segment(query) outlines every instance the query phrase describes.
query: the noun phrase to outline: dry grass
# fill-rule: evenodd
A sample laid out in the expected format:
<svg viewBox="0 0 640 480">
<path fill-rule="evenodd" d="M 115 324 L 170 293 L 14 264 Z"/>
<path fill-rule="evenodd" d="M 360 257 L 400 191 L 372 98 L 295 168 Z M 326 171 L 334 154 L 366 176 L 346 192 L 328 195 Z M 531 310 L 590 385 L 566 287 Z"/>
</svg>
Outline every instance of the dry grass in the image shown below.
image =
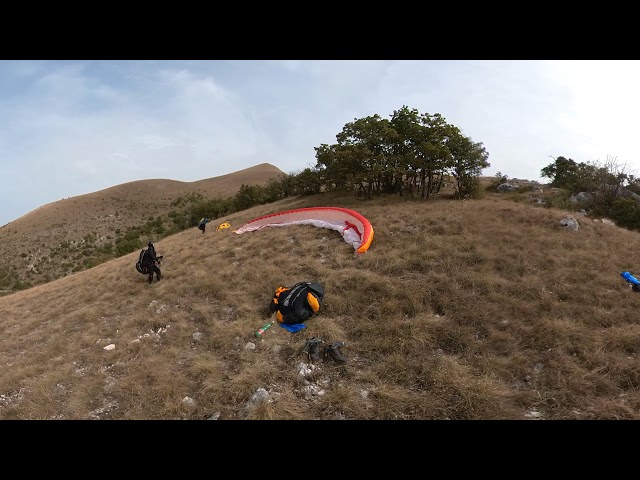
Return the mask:
<svg viewBox="0 0 640 480">
<path fill-rule="evenodd" d="M 176 204 L 185 199 L 195 197 L 202 199 L 224 199 L 234 196 L 242 185 L 263 185 L 283 172 L 275 166 L 265 163 L 233 173 L 192 182 L 185 182 L 163 179 L 153 179 L 130 182 L 95 192 L 59 200 L 42 206 L 5 225 L 0 227 L 0 279 L 8 272 L 13 273 L 21 282 L 33 286 L 63 277 L 74 271 L 87 270 L 85 251 L 92 252 L 106 244 L 113 245 L 118 234 L 123 235 L 130 227 L 140 227 L 151 219 L 164 218 L 164 228 L 172 226 L 167 214 L 180 210 Z M 13 291 L 0 283 L 0 296 Z"/>
<path fill-rule="evenodd" d="M 158 253 L 165 256 L 162 281 L 151 285 L 133 267 L 138 252 L 58 280 L 0 298 L 0 419 L 8 419 L 270 419 L 293 420 L 323 419 L 640 419 L 639 296 L 627 287 L 619 272 L 636 270 L 631 257 L 640 244 L 639 234 L 579 217 L 581 229 L 573 234 L 559 223 L 567 212 L 533 207 L 492 193 L 480 201 L 457 201 L 437 197 L 428 201 L 389 197 L 362 202 L 350 196 L 322 196 L 287 200 L 234 214 L 233 229 L 254 217 L 283 209 L 319 205 L 352 207 L 370 219 L 376 232 L 370 251 L 357 257 L 335 231 L 306 226 L 267 229 L 242 235 L 212 229 L 203 236 L 195 227 L 157 242 Z M 326 285 L 325 309 L 296 335 L 274 325 L 258 340 L 252 334 L 268 320 L 264 312 L 275 287 L 304 280 L 320 281 Z M 328 360 L 310 365 L 301 348 L 312 335 L 329 342 L 343 339 L 348 363 L 341 365 Z"/>
</svg>

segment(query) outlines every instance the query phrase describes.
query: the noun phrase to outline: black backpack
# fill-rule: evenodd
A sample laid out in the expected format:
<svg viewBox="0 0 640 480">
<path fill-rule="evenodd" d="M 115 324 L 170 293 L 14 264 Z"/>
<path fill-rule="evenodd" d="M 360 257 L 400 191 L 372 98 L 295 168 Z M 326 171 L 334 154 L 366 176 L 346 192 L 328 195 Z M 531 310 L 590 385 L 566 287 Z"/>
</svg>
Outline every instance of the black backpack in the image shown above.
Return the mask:
<svg viewBox="0 0 640 480">
<path fill-rule="evenodd" d="M 290 290 L 284 292 L 280 296 L 277 306 L 281 313 L 285 319 L 285 323 L 302 323 L 315 315 L 306 301 L 307 293 L 312 293 L 316 298 L 320 306 L 322 306 L 324 295 L 324 286 L 318 283 L 308 282 L 300 282 L 292 286 Z"/>
<path fill-rule="evenodd" d="M 146 252 L 146 249 L 142 249 L 139 255 L 138 261 L 136 263 L 135 267 L 138 272 L 142 274 L 148 274 L 147 267 L 143 265 L 143 259 Z"/>
</svg>

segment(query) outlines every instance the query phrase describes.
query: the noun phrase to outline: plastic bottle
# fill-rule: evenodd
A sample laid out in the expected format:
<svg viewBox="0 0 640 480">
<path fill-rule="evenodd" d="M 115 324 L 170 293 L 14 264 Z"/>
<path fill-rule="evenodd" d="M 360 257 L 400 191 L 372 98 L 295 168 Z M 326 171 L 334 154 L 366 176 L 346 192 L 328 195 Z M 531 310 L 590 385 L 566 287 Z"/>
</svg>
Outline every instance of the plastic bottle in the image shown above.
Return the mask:
<svg viewBox="0 0 640 480">
<path fill-rule="evenodd" d="M 271 321 L 263 326 L 258 330 L 255 332 L 255 336 L 257 337 L 261 337 L 264 332 L 273 325 L 273 321 Z"/>
</svg>

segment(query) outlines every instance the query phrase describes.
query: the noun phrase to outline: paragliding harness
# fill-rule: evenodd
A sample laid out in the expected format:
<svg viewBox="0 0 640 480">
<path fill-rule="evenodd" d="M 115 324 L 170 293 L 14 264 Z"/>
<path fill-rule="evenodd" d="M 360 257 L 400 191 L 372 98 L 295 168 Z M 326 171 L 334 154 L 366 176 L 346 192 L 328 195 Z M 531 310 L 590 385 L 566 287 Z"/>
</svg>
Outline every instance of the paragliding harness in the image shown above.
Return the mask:
<svg viewBox="0 0 640 480">
<path fill-rule="evenodd" d="M 139 256 L 138 260 L 135 265 L 135 267 L 138 272 L 142 274 L 148 275 L 149 273 L 148 264 L 143 264 L 145 254 L 147 250 L 143 248 L 140 253 Z M 158 256 L 160 257 L 157 257 L 158 264 L 160 264 L 160 262 L 163 258 L 163 256 Z"/>
<path fill-rule="evenodd" d="M 271 313 L 277 312 L 276 318 L 278 322 L 292 325 L 302 323 L 314 316 L 320 310 L 324 296 L 324 288 L 320 283 L 306 282 L 300 282 L 291 287 L 280 287 L 275 290 L 270 306 Z"/>
<path fill-rule="evenodd" d="M 202 218 L 199 222 L 197 228 L 203 231 L 204 231 L 205 227 L 207 222 L 205 222 L 205 218 Z"/>
<path fill-rule="evenodd" d="M 146 252 L 146 249 L 142 249 L 139 255 L 138 261 L 136 262 L 135 267 L 138 272 L 142 274 L 148 274 L 148 269 L 146 265 L 143 265 L 143 259 Z"/>
</svg>

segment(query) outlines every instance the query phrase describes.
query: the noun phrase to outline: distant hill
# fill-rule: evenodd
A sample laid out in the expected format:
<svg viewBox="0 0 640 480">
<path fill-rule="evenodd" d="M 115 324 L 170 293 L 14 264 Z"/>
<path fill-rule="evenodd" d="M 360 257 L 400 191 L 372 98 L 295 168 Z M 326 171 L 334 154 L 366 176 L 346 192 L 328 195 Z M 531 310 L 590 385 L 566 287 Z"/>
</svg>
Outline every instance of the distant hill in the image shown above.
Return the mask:
<svg viewBox="0 0 640 480">
<path fill-rule="evenodd" d="M 264 185 L 271 179 L 284 174 L 278 167 L 265 163 L 229 174 L 191 182 L 185 182 L 166 179 L 151 179 L 129 182 L 91 193 L 67 198 L 44 205 L 7 224 L 0 228 L 0 294 L 7 292 L 7 285 L 16 279 L 31 285 L 43 283 L 82 269 L 83 256 L 80 251 L 77 255 L 70 255 L 65 252 L 66 258 L 51 257 L 53 251 L 62 244 L 82 245 L 87 235 L 97 238 L 93 245 L 98 248 L 108 242 L 113 243 L 117 233 L 145 222 L 151 217 L 165 217 L 174 209 L 176 200 L 181 197 L 194 196 L 205 199 L 226 198 L 235 195 L 242 185 Z M 4 277 L 5 285 L 1 284 Z"/>
</svg>

